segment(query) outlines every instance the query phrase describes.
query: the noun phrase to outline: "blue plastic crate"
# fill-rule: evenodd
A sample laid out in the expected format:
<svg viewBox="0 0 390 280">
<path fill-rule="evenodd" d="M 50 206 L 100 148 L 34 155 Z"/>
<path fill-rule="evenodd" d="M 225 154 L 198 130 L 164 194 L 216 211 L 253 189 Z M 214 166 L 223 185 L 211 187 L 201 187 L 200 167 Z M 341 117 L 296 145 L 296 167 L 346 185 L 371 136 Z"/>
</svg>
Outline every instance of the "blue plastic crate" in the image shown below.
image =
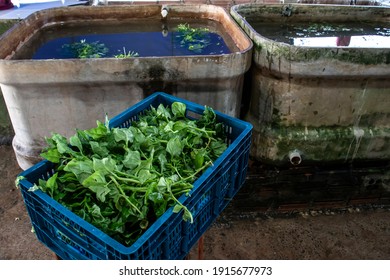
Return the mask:
<svg viewBox="0 0 390 280">
<path fill-rule="evenodd" d="M 103 232 L 73 213 L 41 191 L 28 192 L 28 189 L 40 179 L 47 179 L 54 174 L 53 164 L 47 161 L 42 161 L 19 175 L 26 178 L 20 182 L 21 189 L 25 204 L 38 239 L 62 259 L 120 259 L 124 260 L 139 259 L 183 259 L 189 252 L 193 246 L 232 199 L 244 183 L 246 175 L 251 141 L 252 125 L 238 119 L 216 112 L 218 121 L 223 123 L 227 136 L 228 147 L 222 155 L 196 180 L 189 196 L 182 195 L 178 200 L 191 211 L 194 219 L 193 223 L 183 221 L 181 213 L 177 214 L 172 212 L 173 208 L 168 209 L 134 244 L 129 247 L 124 246 Z M 202 115 L 204 107 L 164 93 L 156 93 L 110 120 L 110 127 L 128 127 L 140 115 L 152 105 L 156 107 L 160 104 L 169 105 L 177 101 L 185 103 L 187 107 L 187 117 L 196 118 Z"/>
</svg>

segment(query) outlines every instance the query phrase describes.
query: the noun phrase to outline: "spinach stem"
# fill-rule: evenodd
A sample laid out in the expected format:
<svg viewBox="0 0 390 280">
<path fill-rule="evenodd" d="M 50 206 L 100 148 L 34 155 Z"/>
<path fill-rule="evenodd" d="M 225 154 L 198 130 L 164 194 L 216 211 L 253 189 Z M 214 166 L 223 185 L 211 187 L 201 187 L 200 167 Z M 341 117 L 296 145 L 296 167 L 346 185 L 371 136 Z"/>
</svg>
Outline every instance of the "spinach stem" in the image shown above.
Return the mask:
<svg viewBox="0 0 390 280">
<path fill-rule="evenodd" d="M 126 182 L 137 184 L 141 184 L 142 183 L 138 180 L 130 178 L 127 178 L 121 177 L 116 174 L 112 172 L 110 172 L 111 175 L 115 177 L 115 179 L 120 180 Z"/>
<path fill-rule="evenodd" d="M 134 182 L 132 183 L 140 184 L 140 182 L 136 179 L 137 177 L 121 171 L 117 170 L 115 170 L 115 173 L 110 173 L 114 175 L 115 175 L 117 179 L 122 180 L 129 182 Z M 120 177 L 116 174 L 122 175 L 120 176 L 124 176 L 127 178 L 121 177 Z M 132 180 L 134 181 L 131 181 Z"/>
<path fill-rule="evenodd" d="M 169 187 L 169 184 L 167 189 L 171 197 L 176 203 L 182 207 L 185 212 L 189 215 L 190 219 L 190 223 L 193 223 L 193 218 L 192 214 L 188 209 L 188 208 L 181 203 L 173 194 L 170 185 Z"/>
<path fill-rule="evenodd" d="M 213 162 L 209 161 L 202 166 L 202 167 L 195 171 L 195 173 L 176 182 L 175 182 L 172 184 L 173 186 L 177 184 L 185 182 L 194 178 L 194 177 L 205 169 L 209 167 L 209 166 L 213 164 L 211 163 Z"/>
<path fill-rule="evenodd" d="M 122 196 L 130 206 L 136 210 L 142 217 L 143 215 L 143 213 L 128 199 L 127 195 L 126 195 L 121 187 L 114 177 L 115 176 L 109 176 L 110 178 L 114 183 L 119 191 L 122 195 Z"/>
</svg>

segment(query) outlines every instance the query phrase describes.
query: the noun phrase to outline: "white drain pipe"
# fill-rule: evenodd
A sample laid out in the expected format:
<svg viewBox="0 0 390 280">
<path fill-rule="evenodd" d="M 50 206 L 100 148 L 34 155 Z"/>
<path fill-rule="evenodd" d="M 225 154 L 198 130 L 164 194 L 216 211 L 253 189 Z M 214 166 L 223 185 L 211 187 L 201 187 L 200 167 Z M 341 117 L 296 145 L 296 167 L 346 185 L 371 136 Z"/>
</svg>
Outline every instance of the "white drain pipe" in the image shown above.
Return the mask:
<svg viewBox="0 0 390 280">
<path fill-rule="evenodd" d="M 289 159 L 291 164 L 295 165 L 299 165 L 302 161 L 301 152 L 295 149 L 296 150 L 294 150 L 290 152 L 289 153 Z"/>
</svg>

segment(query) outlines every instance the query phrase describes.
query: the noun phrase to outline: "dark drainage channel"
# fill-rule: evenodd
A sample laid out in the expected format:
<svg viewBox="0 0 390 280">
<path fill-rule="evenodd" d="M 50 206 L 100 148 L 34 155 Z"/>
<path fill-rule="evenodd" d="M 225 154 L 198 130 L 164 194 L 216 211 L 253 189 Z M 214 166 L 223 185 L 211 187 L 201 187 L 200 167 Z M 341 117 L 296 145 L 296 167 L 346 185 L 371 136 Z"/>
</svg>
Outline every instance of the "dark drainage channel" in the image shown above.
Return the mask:
<svg viewBox="0 0 390 280">
<path fill-rule="evenodd" d="M 343 165 L 327 167 L 319 166 L 311 166 L 288 168 L 279 168 L 256 164 L 250 165 L 245 183 L 224 212 L 233 218 L 236 214 L 241 216 L 247 213 L 257 213 L 276 216 L 281 215 L 292 215 L 310 211 L 317 211 L 321 213 L 332 211 L 347 211 L 354 208 L 364 209 L 383 208 L 390 208 L 390 161 L 359 165 Z"/>
</svg>

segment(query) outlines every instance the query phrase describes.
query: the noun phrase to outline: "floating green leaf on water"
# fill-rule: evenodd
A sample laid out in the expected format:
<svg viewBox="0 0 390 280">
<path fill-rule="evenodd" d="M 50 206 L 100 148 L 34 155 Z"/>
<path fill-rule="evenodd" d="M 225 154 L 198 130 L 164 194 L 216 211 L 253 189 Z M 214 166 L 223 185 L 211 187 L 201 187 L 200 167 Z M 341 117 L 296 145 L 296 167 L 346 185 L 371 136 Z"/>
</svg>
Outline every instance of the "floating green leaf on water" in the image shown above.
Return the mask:
<svg viewBox="0 0 390 280">
<path fill-rule="evenodd" d="M 139 55 L 138 53 L 133 51 L 129 51 L 127 52 L 124 46 L 123 51 L 123 53 L 119 53 L 119 54 L 114 56 L 115 58 L 124 59 L 122 58 L 127 58 L 138 57 Z"/>
<path fill-rule="evenodd" d="M 105 56 L 108 52 L 109 51 L 105 44 L 101 43 L 97 41 L 90 43 L 89 43 L 85 41 L 87 40 L 83 39 L 79 41 L 81 42 L 76 42 L 69 44 L 64 44 L 62 47 L 63 51 L 73 58 L 100 58 Z"/>
<path fill-rule="evenodd" d="M 65 54 L 69 57 L 76 58 L 100 58 L 104 57 L 108 54 L 109 50 L 104 44 L 97 41 L 90 43 L 86 42 L 83 38 L 80 42 L 75 42 L 70 44 L 66 44 L 62 45 L 62 49 Z M 122 54 L 121 52 L 113 57 L 121 59 L 126 58 L 137 57 L 140 55 L 136 52 L 132 51 L 126 51 L 124 46 Z"/>
<path fill-rule="evenodd" d="M 178 35 L 176 36 L 180 41 L 180 46 L 185 48 L 196 53 L 201 53 L 203 50 L 205 48 L 211 44 L 211 40 L 208 35 L 209 33 L 209 28 L 198 28 L 190 27 L 190 25 L 186 23 L 187 24 L 179 24 L 176 29 Z"/>
<path fill-rule="evenodd" d="M 113 238 L 127 246 L 135 242 L 156 219 L 166 212 L 169 207 L 173 206 L 173 213 L 181 213 L 184 221 L 193 222 L 191 211 L 179 201 L 179 197 L 184 194 L 189 195 L 195 181 L 224 151 L 227 146 L 221 123 L 218 123 L 214 111 L 207 106 L 202 116 L 197 121 L 186 117 L 186 105 L 177 101 L 169 106 L 151 107 L 127 128 L 111 128 L 106 124 L 98 121 L 96 127 L 86 130 L 79 130 L 68 140 L 55 132 L 47 141 L 48 145 L 41 155 L 55 164 L 55 174 L 47 180 L 39 180 L 29 191 L 42 190 L 63 205 Z"/>
</svg>

